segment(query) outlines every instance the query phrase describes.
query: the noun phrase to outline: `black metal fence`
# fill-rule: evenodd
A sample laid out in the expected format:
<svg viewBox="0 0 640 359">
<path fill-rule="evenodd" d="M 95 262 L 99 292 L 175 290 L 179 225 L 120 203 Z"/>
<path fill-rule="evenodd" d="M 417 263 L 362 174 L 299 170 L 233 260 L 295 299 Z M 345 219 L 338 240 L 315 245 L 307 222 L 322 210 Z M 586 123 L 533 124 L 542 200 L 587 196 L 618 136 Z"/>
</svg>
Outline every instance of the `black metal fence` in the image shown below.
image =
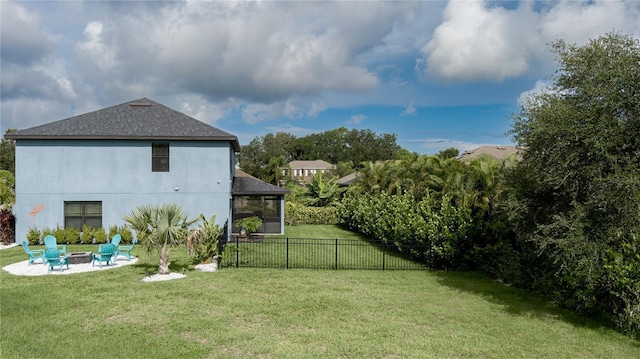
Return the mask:
<svg viewBox="0 0 640 359">
<path fill-rule="evenodd" d="M 381 270 L 420 270 L 429 269 L 428 266 L 417 261 L 410 259 L 411 253 L 419 254 L 424 252 L 427 248 L 404 248 L 408 251 L 404 255 L 397 252 L 394 248 L 379 241 L 371 240 L 343 239 L 326 239 L 267 237 L 255 237 L 243 238 L 234 236 L 224 247 L 223 255 L 220 263 L 221 267 L 252 267 L 277 268 L 352 269 Z"/>
</svg>

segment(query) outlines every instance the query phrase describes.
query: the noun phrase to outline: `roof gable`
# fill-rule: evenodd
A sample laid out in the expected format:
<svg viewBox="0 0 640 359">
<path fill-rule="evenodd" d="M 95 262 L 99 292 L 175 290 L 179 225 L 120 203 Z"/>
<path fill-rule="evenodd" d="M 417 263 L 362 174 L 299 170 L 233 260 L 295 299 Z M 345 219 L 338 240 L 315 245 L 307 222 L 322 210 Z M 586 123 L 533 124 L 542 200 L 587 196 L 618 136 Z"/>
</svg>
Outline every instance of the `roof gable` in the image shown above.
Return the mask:
<svg viewBox="0 0 640 359">
<path fill-rule="evenodd" d="M 17 140 L 22 139 L 91 139 L 174 140 L 210 141 L 230 141 L 236 153 L 240 151 L 240 147 L 237 137 L 227 132 L 223 131 L 147 98 L 143 98 L 102 109 L 8 134 L 4 137 Z"/>
</svg>

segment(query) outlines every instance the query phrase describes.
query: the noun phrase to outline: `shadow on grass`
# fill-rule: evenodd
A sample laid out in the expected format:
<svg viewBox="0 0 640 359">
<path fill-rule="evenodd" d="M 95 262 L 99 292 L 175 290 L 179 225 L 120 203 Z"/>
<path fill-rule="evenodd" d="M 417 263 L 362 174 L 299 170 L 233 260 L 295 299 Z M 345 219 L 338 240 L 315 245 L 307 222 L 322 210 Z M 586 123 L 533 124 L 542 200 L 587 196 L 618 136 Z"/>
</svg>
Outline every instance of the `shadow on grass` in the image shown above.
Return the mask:
<svg viewBox="0 0 640 359">
<path fill-rule="evenodd" d="M 588 316 L 560 308 L 552 302 L 542 297 L 524 290 L 507 285 L 476 272 L 459 272 L 431 271 L 440 284 L 460 292 L 468 293 L 479 296 L 490 302 L 500 305 L 507 313 L 517 316 L 524 316 L 550 320 L 559 320 L 578 327 L 583 327 L 596 330 L 606 330 L 617 331 L 611 322 L 601 315 Z"/>
<path fill-rule="evenodd" d="M 143 262 L 140 261 L 135 264 L 131 265 L 140 271 L 140 273 L 146 276 L 150 276 L 158 273 L 159 263 L 154 261 L 148 262 L 149 261 Z M 170 272 L 177 273 L 184 273 L 194 270 L 189 268 L 193 261 L 187 261 L 180 259 L 174 261 L 170 261 L 169 268 Z"/>
</svg>

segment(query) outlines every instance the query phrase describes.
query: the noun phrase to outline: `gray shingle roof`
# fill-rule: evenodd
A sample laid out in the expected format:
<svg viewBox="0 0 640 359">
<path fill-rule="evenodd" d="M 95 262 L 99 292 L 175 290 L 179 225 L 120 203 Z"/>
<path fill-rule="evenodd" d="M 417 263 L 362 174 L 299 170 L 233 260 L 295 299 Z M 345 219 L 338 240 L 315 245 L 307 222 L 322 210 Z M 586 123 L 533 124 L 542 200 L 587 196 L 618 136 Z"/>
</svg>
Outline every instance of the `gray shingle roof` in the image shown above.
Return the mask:
<svg viewBox="0 0 640 359">
<path fill-rule="evenodd" d="M 6 135 L 6 138 L 18 140 L 23 139 L 112 139 L 157 140 L 230 141 L 236 153 L 240 151 L 240 146 L 236 136 L 204 123 L 196 119 L 151 100 L 147 98 L 142 98 L 58 121 L 26 129 Z"/>
<path fill-rule="evenodd" d="M 286 189 L 264 182 L 252 176 L 241 170 L 237 169 L 233 180 L 232 195 L 282 195 L 290 193 L 290 191 Z"/>
</svg>

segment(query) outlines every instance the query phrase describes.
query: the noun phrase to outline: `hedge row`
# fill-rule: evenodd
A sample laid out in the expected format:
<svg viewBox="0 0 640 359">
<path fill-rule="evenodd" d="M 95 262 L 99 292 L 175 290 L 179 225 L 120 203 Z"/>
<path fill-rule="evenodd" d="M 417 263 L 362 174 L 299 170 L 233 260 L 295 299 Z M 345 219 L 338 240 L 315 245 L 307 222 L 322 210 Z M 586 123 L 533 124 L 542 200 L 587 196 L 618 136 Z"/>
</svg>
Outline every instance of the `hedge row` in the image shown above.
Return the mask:
<svg viewBox="0 0 640 359">
<path fill-rule="evenodd" d="M 285 220 L 287 225 L 316 224 L 322 224 L 329 225 L 338 223 L 337 211 L 336 207 L 329 206 L 327 207 L 313 207 L 305 206 L 299 203 L 293 202 L 285 202 Z"/>
<path fill-rule="evenodd" d="M 437 198 L 428 195 L 418 201 L 411 193 L 389 195 L 386 191 L 378 194 L 363 193 L 363 194 L 347 193 L 338 207 L 338 219 L 340 223 L 367 236 L 381 240 L 385 243 L 394 247 L 400 252 L 408 255 L 426 264 L 432 268 L 445 269 L 461 268 L 464 264 L 464 256 L 472 246 L 472 238 L 473 225 L 471 208 L 466 201 L 456 203 L 447 195 Z"/>
</svg>

